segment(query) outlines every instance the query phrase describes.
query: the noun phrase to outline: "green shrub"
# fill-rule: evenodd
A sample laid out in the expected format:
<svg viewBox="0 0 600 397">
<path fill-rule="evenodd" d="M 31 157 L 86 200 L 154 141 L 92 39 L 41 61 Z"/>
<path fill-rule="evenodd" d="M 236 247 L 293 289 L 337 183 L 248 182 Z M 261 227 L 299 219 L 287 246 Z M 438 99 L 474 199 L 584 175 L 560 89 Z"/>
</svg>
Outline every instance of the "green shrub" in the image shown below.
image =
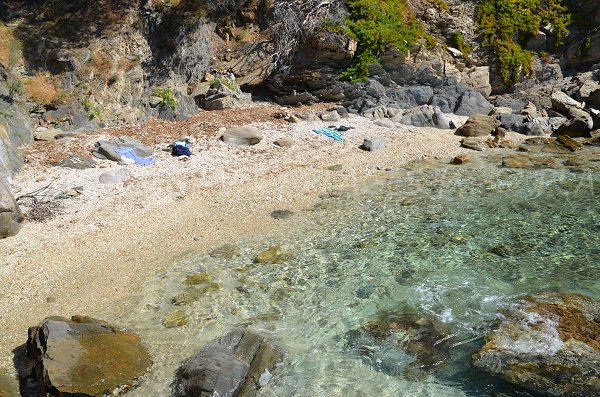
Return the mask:
<svg viewBox="0 0 600 397">
<path fill-rule="evenodd" d="M 9 91 L 9 93 L 10 97 L 14 99 L 20 96 L 24 95 L 25 91 L 23 82 L 20 80 L 16 79 L 8 82 L 7 84 Z"/>
<path fill-rule="evenodd" d="M 368 63 L 378 63 L 377 58 L 387 47 L 396 47 L 403 51 L 409 50 L 423 32 L 420 22 L 411 14 L 405 0 L 348 0 L 349 14 L 343 31 L 358 42 L 358 49 L 355 61 L 340 77 L 349 79 L 353 81 L 365 81 L 368 77 Z"/>
<path fill-rule="evenodd" d="M 444 11 L 449 12 L 449 7 L 447 3 L 442 0 L 430 0 L 431 4 L 432 4 L 438 8 L 439 10 L 443 10 Z"/>
<path fill-rule="evenodd" d="M 87 112 L 88 117 L 91 121 L 93 119 L 102 120 L 104 116 L 103 115 L 102 111 L 99 107 L 94 105 L 94 104 L 88 96 L 87 96 L 82 99 L 82 104 Z"/>
<path fill-rule="evenodd" d="M 163 87 L 156 89 L 153 93 L 153 95 L 162 99 L 162 103 L 168 106 L 172 109 L 174 109 L 177 107 L 178 103 L 173 90 L 171 88 L 167 87 Z"/>
<path fill-rule="evenodd" d="M 233 81 L 226 77 L 220 76 L 215 77 L 215 78 L 211 84 L 211 87 L 215 85 L 220 84 L 224 86 L 230 90 L 235 92 L 239 92 L 240 90 L 239 86 Z"/>
<path fill-rule="evenodd" d="M 563 0 L 482 0 L 478 5 L 476 11 L 476 22 L 483 35 L 483 45 L 492 49 L 495 53 L 500 77 L 506 82 L 514 83 L 518 80 L 521 74 L 531 74 L 533 61 L 531 52 L 526 50 L 521 46 L 531 38 L 538 34 L 541 26 L 552 24 L 557 40 L 557 45 L 561 44 L 571 19 L 567 7 L 563 5 Z"/>
</svg>

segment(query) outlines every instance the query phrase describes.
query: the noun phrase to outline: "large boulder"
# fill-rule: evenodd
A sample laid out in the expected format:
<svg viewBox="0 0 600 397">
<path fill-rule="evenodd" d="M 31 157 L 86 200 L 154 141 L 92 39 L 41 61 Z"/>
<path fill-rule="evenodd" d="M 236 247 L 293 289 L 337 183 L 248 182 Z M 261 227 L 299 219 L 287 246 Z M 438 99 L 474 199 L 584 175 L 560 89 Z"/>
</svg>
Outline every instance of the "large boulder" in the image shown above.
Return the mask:
<svg viewBox="0 0 600 397">
<path fill-rule="evenodd" d="M 575 100 L 565 93 L 561 91 L 556 91 L 551 94 L 551 101 L 553 109 L 564 114 L 568 112 L 570 108 L 583 108 L 582 104 Z"/>
<path fill-rule="evenodd" d="M 10 190 L 2 175 L 0 175 L 0 239 L 6 238 L 17 234 L 21 228 L 21 225 L 24 219 L 23 215 Z"/>
<path fill-rule="evenodd" d="M 263 138 L 263 133 L 258 129 L 253 127 L 243 126 L 238 127 L 231 127 L 226 129 L 223 133 L 220 138 L 224 142 L 233 146 L 250 146 L 258 144 Z"/>
<path fill-rule="evenodd" d="M 600 303 L 581 295 L 550 294 L 536 297 L 527 297 L 509 311 L 497 328 L 486 336 L 486 344 L 473 357 L 474 365 L 517 385 L 551 396 L 600 396 L 600 316 Z"/>
<path fill-rule="evenodd" d="M 592 115 L 582 109 L 575 107 L 568 108 L 567 114 L 569 119 L 562 124 L 556 131 L 558 134 L 565 135 L 572 137 L 587 137 L 594 126 L 594 121 Z"/>
<path fill-rule="evenodd" d="M 27 379 L 22 379 L 21 383 L 36 389 L 39 395 L 75 395 L 83 397 L 111 395 L 118 395 L 136 385 L 139 380 L 148 370 L 152 363 L 150 356 L 140 343 L 140 339 L 137 335 L 119 330 L 103 322 L 84 316 L 73 316 L 70 320 L 60 317 L 49 317 L 38 326 L 30 328 L 27 344 L 27 356 L 31 362 L 31 372 Z"/>
<path fill-rule="evenodd" d="M 500 122 L 494 117 L 481 114 L 476 114 L 469 117 L 469 118 L 464 125 L 457 129 L 456 135 L 459 135 L 469 137 L 486 136 L 491 134 L 495 129 L 495 128 L 500 126 Z"/>
<path fill-rule="evenodd" d="M 472 90 L 468 90 L 460 98 L 454 111 L 455 114 L 465 116 L 470 116 L 476 114 L 483 114 L 487 115 L 495 107 L 489 103 L 481 93 Z"/>
<path fill-rule="evenodd" d="M 439 107 L 435 107 L 427 105 L 417 107 L 409 110 L 402 115 L 400 121 L 402 124 L 420 127 L 430 127 L 442 129 L 450 129 L 450 120 L 442 112 Z"/>
<path fill-rule="evenodd" d="M 206 346 L 177 371 L 175 381 L 173 385 L 173 396 L 178 397 L 223 396 L 250 397 L 254 396 L 259 388 L 264 386 L 270 380 L 275 369 L 284 359 L 284 351 L 265 338 L 251 331 L 244 329 L 237 329 L 232 331 Z"/>
</svg>

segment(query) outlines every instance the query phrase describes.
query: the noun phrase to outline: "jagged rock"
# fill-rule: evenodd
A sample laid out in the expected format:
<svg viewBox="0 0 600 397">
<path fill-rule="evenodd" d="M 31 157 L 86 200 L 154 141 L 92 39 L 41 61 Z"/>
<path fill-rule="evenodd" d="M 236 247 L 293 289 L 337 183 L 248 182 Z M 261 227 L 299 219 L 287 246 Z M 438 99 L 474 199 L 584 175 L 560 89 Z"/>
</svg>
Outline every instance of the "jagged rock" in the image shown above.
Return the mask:
<svg viewBox="0 0 600 397">
<path fill-rule="evenodd" d="M 486 136 L 491 134 L 495 131 L 496 127 L 500 127 L 500 122 L 494 117 L 481 114 L 476 114 L 469 117 L 465 124 L 456 130 L 456 135 L 460 135 L 470 137 Z"/>
<path fill-rule="evenodd" d="M 359 148 L 365 151 L 372 151 L 383 150 L 385 147 L 384 139 L 380 137 L 377 137 L 369 139 L 365 139 L 363 143 Z"/>
<path fill-rule="evenodd" d="M 567 113 L 570 108 L 578 108 L 582 109 L 583 108 L 582 104 L 575 100 L 565 93 L 561 91 L 556 91 L 552 93 L 551 98 L 552 108 L 557 111 L 563 113 Z"/>
<path fill-rule="evenodd" d="M 434 107 L 426 105 L 415 108 L 411 109 L 402 114 L 400 121 L 403 124 L 419 127 L 432 127 L 442 129 L 450 129 L 450 121 L 442 112 L 438 107 Z"/>
<path fill-rule="evenodd" d="M 591 115 L 584 110 L 576 107 L 570 107 L 568 111 L 569 120 L 565 121 L 556 131 L 556 133 L 573 137 L 587 137 L 594 126 L 594 121 Z"/>
<path fill-rule="evenodd" d="M 477 92 L 487 98 L 492 93 L 492 88 L 490 82 L 490 71 L 488 66 L 481 66 L 477 67 L 474 67 L 464 71 L 462 74 L 461 82 L 467 85 L 472 88 Z"/>
<path fill-rule="evenodd" d="M 504 319 L 497 328 L 486 336 L 486 343 L 479 352 L 473 355 L 474 365 L 519 386 L 551 396 L 591 396 L 600 395 L 600 325 L 600 303 L 584 296 L 560 294 L 545 295 L 525 298 L 515 307 L 506 313 Z"/>
<path fill-rule="evenodd" d="M 0 175 L 0 239 L 10 237 L 16 235 L 20 231 L 24 217 L 3 176 Z"/>
<path fill-rule="evenodd" d="M 582 145 L 570 137 L 563 135 L 559 135 L 559 136 L 556 141 L 571 151 L 576 151 L 582 149 Z"/>
<path fill-rule="evenodd" d="M 470 116 L 474 114 L 482 114 L 487 115 L 493 109 L 493 105 L 490 104 L 479 92 L 468 90 L 461 96 L 457 105 L 454 111 L 455 114 L 465 116 Z"/>
<path fill-rule="evenodd" d="M 174 397 L 224 396 L 254 397 L 259 388 L 265 386 L 284 358 L 285 354 L 284 350 L 260 335 L 248 330 L 237 329 L 208 344 L 177 371 L 175 380 L 172 386 Z"/>
<path fill-rule="evenodd" d="M 28 329 L 27 355 L 31 362 L 32 370 L 27 380 L 22 379 L 22 383 L 34 385 L 37 392 L 44 396 L 48 393 L 54 395 L 102 396 L 106 393 L 116 393 L 110 395 L 117 395 L 135 386 L 139 380 L 149 369 L 152 364 L 150 356 L 141 344 L 137 335 L 119 330 L 101 321 L 83 316 L 73 316 L 70 320 L 60 317 L 49 317 L 38 326 Z"/>
<path fill-rule="evenodd" d="M 174 94 L 177 101 L 177 105 L 174 109 L 163 103 L 159 108 L 158 117 L 165 120 L 174 121 L 181 121 L 198 114 L 199 109 L 194 98 L 176 90 Z"/>
<path fill-rule="evenodd" d="M 493 107 L 495 108 L 488 114 L 491 116 L 497 116 L 501 114 L 511 114 L 513 113 L 513 109 L 509 107 Z"/>
<path fill-rule="evenodd" d="M 121 155 L 115 152 L 116 150 L 126 148 L 128 147 L 133 149 L 136 155 L 142 157 L 148 157 L 152 155 L 153 149 L 130 137 L 122 137 L 104 141 L 100 141 L 96 142 L 95 147 L 92 153 L 96 157 L 102 159 L 106 159 L 114 161 L 121 161 Z"/>
<path fill-rule="evenodd" d="M 263 138 L 263 134 L 259 129 L 252 127 L 244 126 L 239 127 L 231 127 L 226 129 L 220 139 L 224 142 L 230 145 L 235 146 L 250 146 L 258 144 Z"/>
<path fill-rule="evenodd" d="M 228 109 L 245 106 L 251 104 L 251 94 L 243 93 L 235 82 L 224 77 L 220 79 L 213 81 L 207 92 L 204 96 L 201 95 L 195 98 L 200 103 L 202 108 L 208 110 L 219 110 Z"/>
<path fill-rule="evenodd" d="M 500 126 L 510 131 L 519 132 L 524 132 L 525 128 L 525 123 L 526 117 L 522 115 L 515 114 L 509 113 L 502 114 L 496 115 L 496 119 L 500 122 Z"/>
</svg>

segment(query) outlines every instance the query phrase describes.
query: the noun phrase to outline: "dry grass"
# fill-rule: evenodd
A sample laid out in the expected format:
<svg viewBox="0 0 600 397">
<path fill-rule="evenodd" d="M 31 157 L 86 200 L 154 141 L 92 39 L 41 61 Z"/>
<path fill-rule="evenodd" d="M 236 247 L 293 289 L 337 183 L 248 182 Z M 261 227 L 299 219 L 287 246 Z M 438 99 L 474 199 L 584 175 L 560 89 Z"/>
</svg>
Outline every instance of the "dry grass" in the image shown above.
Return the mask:
<svg viewBox="0 0 600 397">
<path fill-rule="evenodd" d="M 0 63 L 9 70 L 24 63 L 21 51 L 21 43 L 14 35 L 14 30 L 2 24 L 0 24 Z"/>
<path fill-rule="evenodd" d="M 105 52 L 101 48 L 97 50 L 93 51 L 92 56 L 87 66 L 93 71 L 95 76 L 106 84 L 113 79 L 114 74 L 113 71 L 113 62 L 110 56 Z"/>
<path fill-rule="evenodd" d="M 51 76 L 45 73 L 39 73 L 33 77 L 24 79 L 23 83 L 26 95 L 39 104 L 48 105 L 55 103 L 61 94 Z"/>
</svg>

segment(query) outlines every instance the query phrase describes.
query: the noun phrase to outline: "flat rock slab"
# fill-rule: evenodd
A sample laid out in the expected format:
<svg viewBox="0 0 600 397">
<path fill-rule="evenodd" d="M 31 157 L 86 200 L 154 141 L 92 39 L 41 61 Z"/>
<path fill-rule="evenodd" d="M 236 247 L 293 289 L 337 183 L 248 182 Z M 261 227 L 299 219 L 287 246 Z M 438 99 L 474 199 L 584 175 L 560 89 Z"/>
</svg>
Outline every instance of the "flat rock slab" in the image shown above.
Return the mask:
<svg viewBox="0 0 600 397">
<path fill-rule="evenodd" d="M 236 329 L 206 346 L 177 371 L 176 378 L 173 388 L 175 397 L 221 396 L 236 397 L 251 397 L 255 395 L 259 387 L 264 386 L 279 363 L 283 361 L 284 351 L 260 335 L 244 329 Z"/>
<path fill-rule="evenodd" d="M 76 395 L 81 397 L 100 396 L 109 393 L 116 395 L 136 385 L 140 377 L 146 373 L 152 364 L 151 358 L 141 343 L 138 335 L 121 331 L 103 322 L 85 316 L 73 316 L 70 320 L 60 317 L 49 317 L 38 326 L 30 328 L 27 344 L 27 354 L 32 362 L 32 372 L 30 376 L 39 387 L 40 395 Z"/>
<path fill-rule="evenodd" d="M 550 294 L 525 298 L 506 313 L 504 319 L 497 328 L 486 336 L 486 343 L 479 352 L 473 355 L 474 365 L 517 385 L 552 396 L 600 396 L 600 302 L 576 294 Z"/>
<path fill-rule="evenodd" d="M 126 137 L 121 137 L 119 138 L 113 139 L 106 141 L 99 141 L 95 144 L 95 148 L 93 152 L 94 156 L 101 159 L 106 159 L 114 161 L 120 161 L 122 156 L 115 151 L 119 149 L 132 148 L 136 155 L 140 157 L 148 157 L 152 155 L 153 149 L 132 138 Z"/>
</svg>

